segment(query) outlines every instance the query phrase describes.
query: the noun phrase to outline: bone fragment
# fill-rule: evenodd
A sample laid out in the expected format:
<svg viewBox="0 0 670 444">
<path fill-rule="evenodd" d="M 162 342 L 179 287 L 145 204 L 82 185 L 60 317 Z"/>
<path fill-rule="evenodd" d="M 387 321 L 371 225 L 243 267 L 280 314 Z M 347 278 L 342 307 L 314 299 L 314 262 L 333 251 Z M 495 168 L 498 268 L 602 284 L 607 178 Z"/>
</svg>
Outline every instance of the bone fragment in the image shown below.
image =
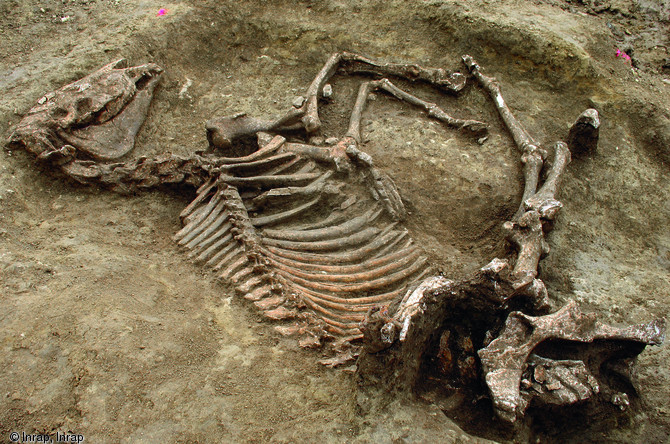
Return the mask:
<svg viewBox="0 0 670 444">
<path fill-rule="evenodd" d="M 258 308 L 262 310 L 266 310 L 274 308 L 281 304 L 285 301 L 284 298 L 278 295 L 270 297 L 254 302 L 254 305 Z"/>
<path fill-rule="evenodd" d="M 253 301 L 259 301 L 264 298 L 271 294 L 272 289 L 270 285 L 265 285 L 254 290 L 244 296 L 244 298 Z"/>
<path fill-rule="evenodd" d="M 276 307 L 277 308 L 263 312 L 263 315 L 267 318 L 271 320 L 282 320 L 293 319 L 297 317 L 298 313 L 294 310 L 287 309 L 283 306 Z"/>
<path fill-rule="evenodd" d="M 327 171 L 314 181 L 308 185 L 303 187 L 292 187 L 276 188 L 264 192 L 251 200 L 252 208 L 259 208 L 266 204 L 275 200 L 284 199 L 289 196 L 296 196 L 294 197 L 306 196 L 310 197 L 323 191 L 327 180 L 332 176 L 333 172 L 331 171 Z"/>
<path fill-rule="evenodd" d="M 326 367 L 333 368 L 349 364 L 354 363 L 356 358 L 351 351 L 347 351 L 347 352 L 337 355 L 331 358 L 321 360 L 320 363 Z"/>
<path fill-rule="evenodd" d="M 264 281 L 264 275 L 257 275 L 252 277 L 242 284 L 238 285 L 236 289 L 239 293 L 245 294 L 249 292 Z"/>
<path fill-rule="evenodd" d="M 567 405 L 585 401 L 591 398 L 601 390 L 597 380 L 582 361 L 576 360 L 554 360 L 531 354 L 526 362 L 527 367 L 522 376 L 520 393 L 521 399 L 518 411 L 525 411 L 532 401 L 546 405 Z"/>
</svg>

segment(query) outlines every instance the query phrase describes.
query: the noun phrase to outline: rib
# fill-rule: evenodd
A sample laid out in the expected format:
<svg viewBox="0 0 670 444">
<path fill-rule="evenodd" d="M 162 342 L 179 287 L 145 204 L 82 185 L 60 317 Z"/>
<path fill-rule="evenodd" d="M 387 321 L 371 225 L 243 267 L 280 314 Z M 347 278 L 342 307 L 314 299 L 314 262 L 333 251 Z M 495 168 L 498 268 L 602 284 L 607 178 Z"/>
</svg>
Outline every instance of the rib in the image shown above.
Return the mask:
<svg viewBox="0 0 670 444">
<path fill-rule="evenodd" d="M 371 296 L 348 298 L 337 297 L 329 294 L 321 293 L 300 286 L 296 284 L 292 284 L 302 291 L 311 295 L 315 298 L 322 300 L 347 304 L 366 304 L 377 305 L 380 303 L 389 302 L 394 300 L 399 296 L 405 293 L 407 289 L 406 285 L 392 291 Z"/>
<path fill-rule="evenodd" d="M 279 269 L 298 277 L 314 281 L 340 283 L 355 283 L 368 281 L 376 279 L 389 273 L 397 271 L 414 260 L 417 260 L 422 253 L 416 250 L 409 255 L 396 260 L 391 263 L 385 264 L 378 267 L 357 273 L 337 274 L 313 273 L 306 272 L 284 264 L 275 260 L 270 259 L 273 264 Z"/>
<path fill-rule="evenodd" d="M 216 159 L 216 164 L 220 166 L 231 164 L 237 164 L 251 162 L 261 159 L 273 153 L 282 146 L 286 139 L 284 137 L 277 135 L 270 142 L 253 153 L 246 156 L 231 158 L 226 158 L 224 157 Z"/>
<path fill-rule="evenodd" d="M 346 311 L 350 309 L 358 312 L 367 312 L 371 307 L 379 305 L 381 303 L 388 303 L 401 294 L 406 290 L 406 285 L 393 291 L 384 293 L 377 295 L 358 298 L 342 298 L 314 291 L 299 285 L 294 285 L 294 289 L 299 290 L 301 296 L 307 297 L 315 303 L 323 305 L 332 308 L 344 310 Z M 355 310 L 351 307 L 359 307 Z"/>
<path fill-rule="evenodd" d="M 337 321 L 327 318 L 323 318 L 324 321 L 331 326 L 337 328 L 336 333 L 344 336 L 345 334 L 343 329 L 354 330 L 360 332 L 359 327 L 358 329 L 359 322 L 352 322 L 346 323 Z"/>
<path fill-rule="evenodd" d="M 272 253 L 285 258 L 301 261 L 307 261 L 324 264 L 339 264 L 352 263 L 370 255 L 373 252 L 385 245 L 390 239 L 403 237 L 407 235 L 406 231 L 400 233 L 391 231 L 393 224 L 374 240 L 368 244 L 356 250 L 338 254 L 322 254 L 298 252 L 283 249 L 270 246 L 266 246 L 266 249 Z"/>
<path fill-rule="evenodd" d="M 178 242 L 179 245 L 186 245 L 194 239 L 201 233 L 207 229 L 210 225 L 214 223 L 221 214 L 225 205 L 225 200 L 221 200 L 211 212 L 208 216 L 195 225 L 198 225 L 195 227 Z"/>
<path fill-rule="evenodd" d="M 294 261 L 268 252 L 267 256 L 271 260 L 278 262 L 290 267 L 307 271 L 316 271 L 331 274 L 341 274 L 356 273 L 400 259 L 407 255 L 420 251 L 417 247 L 411 247 L 407 246 L 402 249 L 394 251 L 385 256 L 378 255 L 371 259 L 366 260 L 365 262 L 348 265 L 334 265 L 318 264 L 302 261 Z"/>
<path fill-rule="evenodd" d="M 299 225 L 293 225 L 292 228 L 294 230 L 305 230 L 316 229 L 326 227 L 335 224 L 340 223 L 346 220 L 345 214 L 338 210 L 332 212 L 324 219 Z"/>
<path fill-rule="evenodd" d="M 293 173 L 290 174 L 299 174 L 308 173 L 312 171 L 316 168 L 316 165 L 311 161 L 306 161 L 304 165 L 303 165 Z"/>
<path fill-rule="evenodd" d="M 221 199 L 221 193 L 215 193 L 214 195 L 198 216 L 198 217 L 191 221 L 178 232 L 175 234 L 174 239 L 176 240 L 180 240 L 198 226 L 200 222 L 206 218 L 211 212 L 216 205 Z"/>
<path fill-rule="evenodd" d="M 183 220 L 191 214 L 208 195 L 212 188 L 216 185 L 216 181 L 214 175 L 198 189 L 196 198 L 180 213 L 180 219 Z"/>
<path fill-rule="evenodd" d="M 321 195 L 318 195 L 316 198 L 304 204 L 292 209 L 266 216 L 251 218 L 251 224 L 256 227 L 275 224 L 291 218 L 315 206 L 321 200 Z"/>
<path fill-rule="evenodd" d="M 335 293 L 352 293 L 369 291 L 387 287 L 397 282 L 407 278 L 421 269 L 428 259 L 421 257 L 410 266 L 400 271 L 393 273 L 388 276 L 357 284 L 335 285 L 313 282 L 292 275 L 286 276 L 288 273 L 280 269 L 279 272 L 291 281 L 308 288 L 316 290 L 329 291 Z"/>
<path fill-rule="evenodd" d="M 280 230 L 266 229 L 263 233 L 270 238 L 278 240 L 285 240 L 299 242 L 307 242 L 342 237 L 354 232 L 360 229 L 366 225 L 372 222 L 381 214 L 382 210 L 377 210 L 373 208 L 365 214 L 352 219 L 339 225 L 324 228 L 309 230 Z"/>
<path fill-rule="evenodd" d="M 283 165 L 277 167 L 267 172 L 267 175 L 277 175 L 281 174 L 286 171 L 301 163 L 301 162 L 306 163 L 307 161 L 303 158 L 296 156 L 295 158 Z"/>
<path fill-rule="evenodd" d="M 246 254 L 244 254 L 229 265 L 223 272 L 218 275 L 219 278 L 227 280 L 230 280 L 230 278 L 239 268 L 244 266 L 248 261 Z"/>
<path fill-rule="evenodd" d="M 313 309 L 320 312 L 325 315 L 333 319 L 343 321 L 355 321 L 360 322 L 364 320 L 365 316 L 361 314 L 341 314 L 335 313 L 317 304 L 310 299 L 305 297 L 303 301 Z"/>
<path fill-rule="evenodd" d="M 232 227 L 231 223 L 227 223 L 218 231 L 204 241 L 197 245 L 191 251 L 188 255 L 189 257 L 193 257 L 197 254 L 202 252 L 202 259 L 198 255 L 198 260 L 202 260 L 206 257 L 205 253 L 214 252 L 219 247 L 228 241 L 229 241 L 232 235 L 225 236 Z M 223 235 L 223 239 L 221 238 Z"/>
<path fill-rule="evenodd" d="M 221 247 L 226 244 L 232 240 L 232 233 L 229 233 L 209 247 L 198 256 L 195 260 L 197 262 L 201 262 L 206 260 L 213 254 Z M 197 254 L 196 249 L 192 253 L 193 255 Z M 221 233 L 224 230 L 220 230 Z"/>
<path fill-rule="evenodd" d="M 316 193 L 320 193 L 324 188 L 326 180 L 332 176 L 333 172 L 331 171 L 327 171 L 314 181 L 306 186 L 300 187 L 290 187 L 276 188 L 265 192 L 251 199 L 252 207 L 257 208 L 265 204 L 269 200 L 280 198 L 285 198 L 288 196 L 310 196 Z"/>
<path fill-rule="evenodd" d="M 196 236 L 189 242 L 185 244 L 186 248 L 194 250 L 198 245 L 208 242 L 212 238 L 212 234 L 227 221 L 229 215 L 223 212 L 213 221 L 201 232 Z M 229 223 L 227 223 L 228 229 L 233 226 Z"/>
<path fill-rule="evenodd" d="M 284 175 L 245 177 L 229 177 L 231 176 L 222 177 L 221 180 L 227 184 L 238 187 L 260 188 L 267 187 L 271 188 L 289 185 L 299 186 L 300 185 L 306 185 L 319 177 L 321 173 L 298 173 L 294 174 Z"/>
<path fill-rule="evenodd" d="M 297 156 L 291 152 L 286 152 L 250 162 L 236 163 L 219 167 L 219 170 L 226 173 L 232 173 L 257 172 L 269 167 L 275 167 L 279 164 L 284 164 L 286 160 L 292 160 Z"/>
<path fill-rule="evenodd" d="M 359 232 L 353 234 L 342 238 L 328 240 L 324 241 L 306 242 L 299 242 L 270 239 L 263 239 L 265 245 L 277 247 L 290 250 L 307 251 L 325 251 L 340 250 L 349 247 L 355 246 L 367 241 L 380 232 L 378 228 L 368 227 Z"/>
<path fill-rule="evenodd" d="M 413 243 L 412 239 L 405 236 L 400 237 L 387 245 L 378 250 L 373 256 L 373 258 L 377 258 L 382 257 L 388 253 L 393 251 L 406 249 L 410 247 Z M 403 241 L 405 239 L 404 246 L 397 248 L 397 245 Z"/>
<path fill-rule="evenodd" d="M 244 252 L 242 246 L 236 243 L 231 243 L 225 248 L 207 262 L 208 265 L 214 264 L 222 255 L 224 257 L 221 260 L 213 266 L 213 270 L 216 271 L 223 267 L 226 263 L 231 261 L 234 257 Z"/>
</svg>

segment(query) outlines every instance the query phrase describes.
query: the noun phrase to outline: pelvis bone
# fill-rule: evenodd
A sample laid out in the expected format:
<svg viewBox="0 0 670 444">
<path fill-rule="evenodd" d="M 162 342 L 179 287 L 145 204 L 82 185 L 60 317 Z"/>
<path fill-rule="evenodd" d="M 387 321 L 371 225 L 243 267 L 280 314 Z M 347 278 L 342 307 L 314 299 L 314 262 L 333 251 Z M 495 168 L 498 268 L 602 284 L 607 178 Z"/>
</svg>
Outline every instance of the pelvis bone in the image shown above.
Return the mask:
<svg viewBox="0 0 670 444">
<path fill-rule="evenodd" d="M 503 420 L 516 421 L 534 398 L 546 404 L 564 405 L 585 401 L 602 389 L 584 360 L 541 357 L 542 344 L 555 340 L 612 342 L 627 349 L 626 360 L 638 355 L 646 345 L 662 343 L 665 327 L 662 321 L 625 329 L 606 328 L 571 304 L 553 313 L 546 286 L 538 275 L 538 263 L 550 251 L 545 237 L 562 205 L 556 198 L 562 175 L 571 158 L 570 149 L 587 154 L 597 146 L 599 119 L 597 110 L 587 110 L 570 133 L 567 144 L 560 141 L 547 146 L 537 143 L 509 111 L 496 80 L 485 75 L 471 56 L 462 57 L 469 76 L 489 95 L 518 147 L 524 171 L 524 192 L 516 215 L 503 225 L 514 252 L 507 258 L 496 258 L 469 278 L 456 281 L 431 274 L 430 265 L 400 223 L 406 215 L 403 202 L 391 178 L 377 168 L 361 146 L 360 121 L 369 94 L 379 90 L 425 111 L 430 117 L 481 140 L 489 128 L 482 122 L 452 117 L 435 105 L 397 87 L 390 78 L 424 82 L 455 95 L 464 87 L 467 75 L 413 64 L 382 63 L 353 53 L 332 54 L 301 99 L 282 116 L 265 120 L 239 114 L 211 119 L 206 126 L 210 148 L 206 154 L 183 157 L 165 155 L 155 159 L 141 158 L 126 162 L 117 161 L 129 153 L 147 112 L 161 69 L 152 63 L 127 69 L 123 61 L 115 62 L 74 83 L 44 96 L 16 127 L 9 140 L 10 146 L 22 148 L 80 182 L 97 184 L 127 193 L 167 184 L 183 184 L 197 187 L 196 197 L 181 214 L 184 227 L 174 237 L 195 261 L 207 265 L 261 311 L 283 335 L 297 335 L 302 348 L 325 347 L 333 352 L 324 365 L 337 366 L 357 361 L 360 383 L 382 383 L 400 390 L 413 390 L 423 378 L 424 365 L 436 356 L 449 381 L 484 378 L 497 413 Z M 319 100 L 328 89 L 327 80 L 339 69 L 349 73 L 361 72 L 377 77 L 361 84 L 346 134 L 330 145 L 318 146 L 305 142 L 322 127 L 318 112 Z M 257 138 L 258 149 L 240 156 L 236 146 L 241 138 Z"/>
</svg>

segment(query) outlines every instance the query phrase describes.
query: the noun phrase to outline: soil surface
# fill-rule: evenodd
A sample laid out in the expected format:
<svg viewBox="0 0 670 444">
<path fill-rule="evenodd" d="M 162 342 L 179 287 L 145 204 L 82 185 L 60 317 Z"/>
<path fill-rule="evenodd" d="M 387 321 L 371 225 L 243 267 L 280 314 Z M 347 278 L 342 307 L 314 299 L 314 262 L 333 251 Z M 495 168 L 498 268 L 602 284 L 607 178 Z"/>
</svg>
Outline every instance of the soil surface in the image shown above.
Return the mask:
<svg viewBox="0 0 670 444">
<path fill-rule="evenodd" d="M 0 131 L 4 136 L 43 95 L 122 57 L 134 64 L 154 62 L 166 69 L 132 156 L 195 152 L 208 146 L 203 123 L 211 117 L 243 111 L 255 117 L 279 116 L 308 85 L 331 52 L 347 50 L 390 61 L 410 62 L 462 71 L 460 55 L 471 54 L 502 86 L 505 98 L 519 120 L 539 142 L 564 139 L 571 124 L 584 109 L 594 107 L 601 113 L 600 143 L 596 154 L 575 157 L 566 174 L 560 198 L 565 205 L 549 240 L 553 252 L 541 263 L 541 275 L 557 308 L 572 298 L 610 323 L 639 323 L 670 315 L 670 4 L 667 0 L 401 1 L 308 1 L 2 0 L 0 4 Z M 499 429 L 494 418 L 456 418 L 458 425 L 426 400 L 401 399 L 362 411 L 352 375 L 319 366 L 319 351 L 302 351 L 294 341 L 279 336 L 250 306 L 203 269 L 191 263 L 170 238 L 179 228 L 178 214 L 193 196 L 193 190 L 167 189 L 129 197 L 76 185 L 38 166 L 26 153 L 4 150 L 0 162 L 0 441 L 9 440 L 10 432 L 81 434 L 90 442 L 475 442 L 463 432 L 499 441 L 568 442 L 670 442 L 670 352 L 667 345 L 646 349 L 638 359 L 637 396 L 623 415 L 585 423 L 581 417 L 559 431 L 536 424 L 523 436 Z M 406 225 L 440 271 L 456 278 L 483 265 L 503 248 L 500 225 L 516 211 L 522 188 L 519 154 L 488 98 L 473 85 L 454 98 L 420 85 L 402 85 L 416 94 L 436 102 L 454 116 L 481 119 L 491 124 L 491 136 L 482 144 L 428 119 L 423 113 L 380 93 L 368 106 L 363 123 L 364 149 L 395 179 L 411 213 Z M 323 108 L 324 137 L 343 135 L 360 78 L 334 78 L 332 103 Z M 617 48 L 631 58 L 616 57 Z"/>
</svg>

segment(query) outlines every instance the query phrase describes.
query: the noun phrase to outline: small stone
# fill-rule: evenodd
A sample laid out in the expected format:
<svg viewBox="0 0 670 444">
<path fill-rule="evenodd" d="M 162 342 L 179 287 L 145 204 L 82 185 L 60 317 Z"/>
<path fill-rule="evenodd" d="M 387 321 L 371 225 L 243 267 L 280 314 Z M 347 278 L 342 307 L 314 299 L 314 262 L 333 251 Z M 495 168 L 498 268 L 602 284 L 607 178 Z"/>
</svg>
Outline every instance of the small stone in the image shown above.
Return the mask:
<svg viewBox="0 0 670 444">
<path fill-rule="evenodd" d="M 145 226 L 144 226 L 140 228 L 139 231 L 140 234 L 145 236 L 151 234 L 152 230 L 151 227 Z"/>
<path fill-rule="evenodd" d="M 315 136 L 317 137 L 312 137 L 309 139 L 309 143 L 313 145 L 320 146 L 324 144 L 324 142 L 325 142 L 323 137 Z"/>
<path fill-rule="evenodd" d="M 305 98 L 301 96 L 297 96 L 293 99 L 292 104 L 292 106 L 296 108 L 300 108 L 304 103 L 305 102 Z"/>
<path fill-rule="evenodd" d="M 332 85 L 330 84 L 326 84 L 323 88 L 322 93 L 322 97 L 325 98 L 329 98 L 332 96 L 333 92 Z"/>
<path fill-rule="evenodd" d="M 619 407 L 622 411 L 626 410 L 630 405 L 630 401 L 628 396 L 626 393 L 620 392 L 612 395 L 611 401 L 614 405 Z"/>
<path fill-rule="evenodd" d="M 325 140 L 325 144 L 333 146 L 331 145 L 333 145 L 337 144 L 339 140 L 337 137 L 330 137 L 326 139 Z"/>
</svg>

